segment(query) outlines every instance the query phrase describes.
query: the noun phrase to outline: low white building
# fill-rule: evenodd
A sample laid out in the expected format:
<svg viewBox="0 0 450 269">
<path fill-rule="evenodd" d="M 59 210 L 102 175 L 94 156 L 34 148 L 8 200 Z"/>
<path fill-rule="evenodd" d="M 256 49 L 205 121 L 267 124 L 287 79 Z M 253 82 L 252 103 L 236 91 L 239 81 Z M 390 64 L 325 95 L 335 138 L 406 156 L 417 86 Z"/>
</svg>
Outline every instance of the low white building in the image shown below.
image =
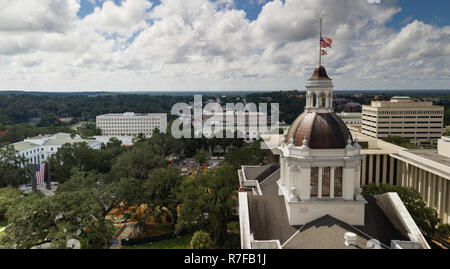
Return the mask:
<svg viewBox="0 0 450 269">
<path fill-rule="evenodd" d="M 81 139 L 79 135 L 72 136 L 71 134 L 65 133 L 57 133 L 59 134 L 51 135 L 39 136 L 31 138 L 26 139 L 23 141 L 12 144 L 13 148 L 16 150 L 18 155 L 22 156 L 26 159 L 28 163 L 35 164 L 39 164 L 46 161 L 49 157 L 56 153 L 64 144 L 72 144 L 85 142 L 93 149 L 101 149 L 101 144 L 99 141 L 87 139 Z"/>
<path fill-rule="evenodd" d="M 165 133 L 167 129 L 167 114 L 163 113 L 158 113 L 142 114 L 130 112 L 119 114 L 109 114 L 101 115 L 96 117 L 96 127 L 101 130 L 103 136 L 131 136 L 136 135 L 141 133 L 148 137 L 151 137 L 155 129 L 159 129 L 163 133 Z"/>
<path fill-rule="evenodd" d="M 133 144 L 133 136 L 94 136 L 93 138 L 97 141 L 101 143 L 101 144 L 105 144 L 109 143 L 112 138 L 119 139 L 117 140 L 121 141 L 123 146 L 132 146 Z"/>
</svg>

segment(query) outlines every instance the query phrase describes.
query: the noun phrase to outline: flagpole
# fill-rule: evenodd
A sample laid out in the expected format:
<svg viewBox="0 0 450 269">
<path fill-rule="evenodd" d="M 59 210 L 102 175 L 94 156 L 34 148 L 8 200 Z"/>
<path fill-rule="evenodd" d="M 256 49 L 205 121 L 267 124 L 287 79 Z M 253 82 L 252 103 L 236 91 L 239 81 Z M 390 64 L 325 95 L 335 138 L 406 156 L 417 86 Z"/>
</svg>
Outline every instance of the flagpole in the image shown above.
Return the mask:
<svg viewBox="0 0 450 269">
<path fill-rule="evenodd" d="M 321 44 L 322 32 L 322 25 L 323 17 L 321 17 L 320 20 L 320 30 L 319 45 L 319 66 L 321 66 L 322 50 L 320 44 Z"/>
</svg>

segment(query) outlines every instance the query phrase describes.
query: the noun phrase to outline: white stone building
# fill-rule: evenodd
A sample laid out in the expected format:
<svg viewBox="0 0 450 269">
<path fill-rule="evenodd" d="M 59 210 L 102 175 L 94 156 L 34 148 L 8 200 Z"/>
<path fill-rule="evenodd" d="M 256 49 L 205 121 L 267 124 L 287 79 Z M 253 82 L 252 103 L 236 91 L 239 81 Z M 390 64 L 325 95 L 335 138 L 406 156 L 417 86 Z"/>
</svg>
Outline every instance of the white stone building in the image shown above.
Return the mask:
<svg viewBox="0 0 450 269">
<path fill-rule="evenodd" d="M 96 117 L 96 124 L 97 128 L 101 130 L 103 136 L 131 136 L 136 135 L 142 133 L 148 137 L 152 137 L 153 131 L 157 128 L 161 132 L 165 133 L 167 129 L 167 114 L 163 113 L 159 113 L 141 114 L 130 112 L 120 114 L 109 114 L 101 115 Z"/>
<path fill-rule="evenodd" d="M 443 125 L 444 107 L 440 106 L 435 106 L 432 101 L 414 101 L 409 97 L 396 96 L 389 101 L 372 101 L 370 106 L 365 105 L 362 109 L 362 133 L 369 136 L 382 139 L 391 136 L 399 136 L 410 139 L 412 143 L 419 144 L 428 144 L 435 143 L 441 137 L 443 129 Z"/>
<path fill-rule="evenodd" d="M 65 133 L 57 133 L 59 134 L 51 135 L 39 136 L 31 138 L 26 139 L 23 141 L 12 144 L 11 145 L 17 152 L 17 154 L 24 157 L 28 163 L 35 164 L 39 164 L 45 162 L 48 158 L 54 154 L 65 144 L 72 144 L 86 142 L 92 149 L 100 149 L 102 144 L 98 141 L 89 139 L 81 139 L 79 135 L 72 136 L 71 134 Z"/>
</svg>

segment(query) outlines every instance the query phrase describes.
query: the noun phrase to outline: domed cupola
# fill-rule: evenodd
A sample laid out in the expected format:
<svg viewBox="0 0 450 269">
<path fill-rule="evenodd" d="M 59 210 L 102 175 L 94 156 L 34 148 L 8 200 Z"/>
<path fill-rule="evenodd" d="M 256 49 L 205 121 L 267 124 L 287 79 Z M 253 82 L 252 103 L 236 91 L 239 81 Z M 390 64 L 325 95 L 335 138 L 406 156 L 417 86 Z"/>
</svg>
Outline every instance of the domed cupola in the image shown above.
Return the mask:
<svg viewBox="0 0 450 269">
<path fill-rule="evenodd" d="M 344 149 L 348 143 L 348 140 L 352 138 L 350 131 L 342 120 L 333 113 L 304 112 L 295 120 L 289 129 L 286 137 L 287 141 L 293 140 L 293 144 L 297 146 L 303 146 L 303 140 L 308 140 L 308 147 L 312 149 Z"/>
<path fill-rule="evenodd" d="M 295 146 L 302 146 L 303 140 L 307 139 L 309 148 L 314 149 L 344 149 L 348 143 L 349 138 L 352 142 L 352 137 L 350 132 L 346 125 L 334 112 L 332 106 L 332 93 L 333 85 L 332 81 L 328 76 L 325 68 L 321 65 L 315 69 L 313 74 L 306 84 L 307 92 L 305 111 L 293 122 L 287 134 L 287 141 L 293 140 Z"/>
</svg>

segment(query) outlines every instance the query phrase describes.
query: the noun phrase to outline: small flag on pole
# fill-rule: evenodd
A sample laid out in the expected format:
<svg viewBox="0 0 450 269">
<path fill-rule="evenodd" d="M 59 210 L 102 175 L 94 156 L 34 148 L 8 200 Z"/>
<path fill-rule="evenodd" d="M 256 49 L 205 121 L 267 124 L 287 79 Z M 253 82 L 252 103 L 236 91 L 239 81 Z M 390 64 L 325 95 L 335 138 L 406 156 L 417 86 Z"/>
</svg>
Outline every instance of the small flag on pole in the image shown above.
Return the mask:
<svg viewBox="0 0 450 269">
<path fill-rule="evenodd" d="M 331 40 L 333 39 L 321 37 L 320 40 L 320 47 L 323 48 L 331 48 L 331 45 L 333 41 Z"/>
<path fill-rule="evenodd" d="M 321 50 L 322 52 L 322 56 L 327 55 L 327 52 L 325 50 Z"/>
</svg>

